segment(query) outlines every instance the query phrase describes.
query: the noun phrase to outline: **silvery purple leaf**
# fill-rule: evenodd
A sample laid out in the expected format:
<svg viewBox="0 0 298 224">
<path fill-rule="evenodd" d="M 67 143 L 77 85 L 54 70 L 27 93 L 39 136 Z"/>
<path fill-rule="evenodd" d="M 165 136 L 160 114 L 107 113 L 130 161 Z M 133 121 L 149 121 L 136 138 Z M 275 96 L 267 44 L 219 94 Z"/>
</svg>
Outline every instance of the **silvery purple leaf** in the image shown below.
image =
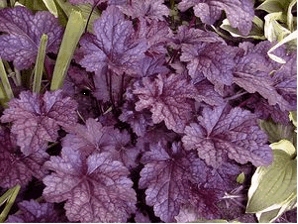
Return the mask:
<svg viewBox="0 0 298 224">
<path fill-rule="evenodd" d="M 119 161 L 113 161 L 108 153 L 95 153 L 87 157 L 87 158 L 78 151 L 68 148 L 62 148 L 61 157 L 55 156 L 45 163 L 45 167 L 53 172 L 42 180 L 46 186 L 43 193 L 43 197 L 49 202 L 58 202 L 66 201 L 65 205 L 66 215 L 70 222 L 75 222 L 79 221 L 84 222 L 126 222 L 131 213 L 135 212 L 136 194 L 132 187 L 134 183 L 127 177 L 129 173 L 128 169 Z"/>
<path fill-rule="evenodd" d="M 53 16 L 50 12 L 41 11 L 34 14 L 25 7 L 18 6 L 13 8 L 0 9 L 0 33 L 1 31 L 0 40 L 0 56 L 7 61 L 12 61 L 15 67 L 20 70 L 27 69 L 35 62 L 38 50 L 40 39 L 42 34 L 46 34 L 48 38 L 46 53 L 55 53 L 57 52 L 61 41 L 63 30 L 59 25 L 58 19 Z"/>
<path fill-rule="evenodd" d="M 199 177 L 198 178 L 199 173 L 195 174 L 194 172 L 205 169 L 204 164 L 201 160 L 194 158 L 194 154 L 188 153 L 189 154 L 184 153 L 182 148 L 178 144 L 174 143 L 172 147 L 168 149 L 160 143 L 151 145 L 150 150 L 145 153 L 142 158 L 142 162 L 145 165 L 140 174 L 139 187 L 142 188 L 146 188 L 146 203 L 153 207 L 155 215 L 161 218 L 162 221 L 167 222 L 173 222 L 176 215 L 178 215 L 181 205 L 187 202 L 190 194 L 189 189 L 191 181 L 198 181 Z M 195 175 L 191 175 L 193 171 Z"/>
<path fill-rule="evenodd" d="M 272 161 L 272 151 L 267 142 L 267 136 L 259 127 L 257 123 L 257 116 L 247 111 L 236 107 L 232 109 L 224 105 L 216 107 L 213 109 L 205 108 L 198 119 L 198 123 L 193 123 L 186 127 L 184 133 L 186 134 L 182 139 L 184 146 L 187 150 L 196 149 L 199 157 L 205 160 L 207 164 L 216 167 L 226 162 L 228 157 L 242 164 L 249 162 L 256 166 L 264 166 L 269 165 Z"/>
<path fill-rule="evenodd" d="M 158 75 L 157 78 L 153 79 L 149 77 L 144 77 L 141 83 L 136 83 L 133 92 L 139 99 L 137 103 L 135 108 L 137 111 L 141 111 L 144 109 L 149 109 L 152 113 L 152 119 L 153 123 L 157 124 L 164 121 L 167 128 L 172 130 L 178 133 L 182 133 L 187 123 L 191 118 L 191 112 L 194 105 L 192 98 L 195 98 L 196 90 L 193 85 L 188 82 L 182 75 L 173 74 L 168 77 L 163 75 Z"/>
<path fill-rule="evenodd" d="M 240 32 L 244 35 L 248 35 L 250 31 L 252 26 L 252 22 L 254 15 L 254 6 L 252 0 L 182 0 L 178 5 L 178 9 L 185 12 L 189 8 L 193 7 L 195 15 L 201 19 L 203 23 L 210 25 L 214 24 L 220 17 L 224 10 L 226 15 L 230 23 L 233 28 L 238 28 Z"/>
<path fill-rule="evenodd" d="M 164 20 L 163 16 L 168 16 L 170 12 L 170 11 L 167 6 L 163 4 L 165 0 L 154 0 L 156 1 L 148 0 L 131 0 L 130 3 L 123 6 L 120 6 L 121 11 L 125 14 L 132 17 L 133 19 L 138 18 L 152 19 L 159 20 Z"/>
<path fill-rule="evenodd" d="M 21 151 L 27 156 L 40 150 L 43 150 L 48 142 L 55 142 L 58 136 L 57 132 L 60 128 L 59 126 L 66 128 L 76 123 L 77 121 L 77 112 L 76 114 L 77 103 L 69 97 L 63 97 L 61 90 L 53 92 L 47 92 L 43 95 L 26 91 L 21 92 L 18 98 L 12 99 L 8 104 L 9 107 L 4 111 L 1 117 L 1 122 L 12 122 L 12 133 L 16 134 L 17 140 L 17 144 L 21 147 Z"/>
<path fill-rule="evenodd" d="M 80 43 L 80 50 L 85 56 L 78 62 L 89 71 L 95 72 L 99 76 L 106 67 L 121 76 L 124 72 L 129 75 L 136 75 L 134 69 L 139 60 L 144 57 L 144 53 L 147 49 L 147 45 L 144 40 L 134 39 L 135 33 L 132 22 L 125 19 L 123 13 L 115 6 L 110 6 L 102 13 L 101 17 L 94 22 L 94 31 L 95 35 L 91 34 L 86 35 L 81 38 Z"/>
<path fill-rule="evenodd" d="M 48 154 L 42 151 L 37 152 L 27 156 L 24 155 L 16 144 L 15 136 L 11 134 L 9 130 L 0 126 L 0 180 L 0 186 L 4 188 L 9 188 L 13 187 L 17 184 L 20 184 L 22 186 L 26 186 L 30 180 L 31 181 L 33 177 L 39 178 L 43 178 L 46 173 L 42 167 L 44 163 L 48 158 Z"/>
<path fill-rule="evenodd" d="M 65 222 L 68 220 L 59 214 L 59 212 L 54 208 L 54 204 L 46 202 L 42 203 L 40 203 L 31 199 L 30 201 L 26 201 L 26 200 L 23 201 L 18 203 L 19 211 L 18 213 L 9 216 L 6 222 L 9 223 L 52 223 Z"/>
<path fill-rule="evenodd" d="M 278 104 L 282 111 L 289 110 L 291 107 L 287 101 L 277 92 L 271 73 L 278 69 L 276 62 L 272 61 L 267 54 L 272 44 L 268 41 L 263 41 L 255 46 L 250 43 L 242 43 L 240 46 L 240 51 L 236 60 L 236 65 L 232 75 L 234 75 L 233 80 L 236 84 L 245 89 L 247 92 L 252 93 L 258 92 L 261 96 L 268 100 L 269 105 L 273 105 Z"/>
<path fill-rule="evenodd" d="M 235 65 L 234 58 L 237 52 L 235 48 L 225 45 L 227 44 L 211 43 L 202 43 L 195 45 L 182 45 L 182 53 L 180 59 L 182 61 L 187 62 L 187 67 L 189 74 L 192 78 L 194 83 L 202 81 L 206 77 L 215 87 L 216 92 L 225 85 L 231 85 L 233 81 L 233 74 L 232 72 Z"/>
</svg>

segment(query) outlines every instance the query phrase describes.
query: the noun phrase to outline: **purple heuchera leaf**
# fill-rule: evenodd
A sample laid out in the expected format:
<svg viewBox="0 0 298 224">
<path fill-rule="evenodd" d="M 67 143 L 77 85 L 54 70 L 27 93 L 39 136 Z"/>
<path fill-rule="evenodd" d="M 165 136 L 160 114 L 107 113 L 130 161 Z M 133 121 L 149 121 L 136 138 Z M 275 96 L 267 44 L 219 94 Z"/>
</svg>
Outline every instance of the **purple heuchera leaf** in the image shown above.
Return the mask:
<svg viewBox="0 0 298 224">
<path fill-rule="evenodd" d="M 183 45 L 182 50 L 181 61 L 188 62 L 187 67 L 189 74 L 192 78 L 194 83 L 196 83 L 202 80 L 206 77 L 209 81 L 215 85 L 215 90 L 219 90 L 225 85 L 231 85 L 233 81 L 233 76 L 232 71 L 235 65 L 234 58 L 237 52 L 235 48 L 228 46 L 224 44 L 214 43 L 203 43 L 195 45 Z"/>
<path fill-rule="evenodd" d="M 152 121 L 156 124 L 164 121 L 167 128 L 172 130 L 178 133 L 182 133 L 187 123 L 191 118 L 191 112 L 195 103 L 190 98 L 194 98 L 196 93 L 196 89 L 185 79 L 179 75 L 173 74 L 169 76 L 165 76 L 159 75 L 153 80 L 148 77 L 144 77 L 141 83 L 136 83 L 133 92 L 139 99 L 135 108 L 138 112 L 144 109 L 149 109 L 152 113 Z"/>
<path fill-rule="evenodd" d="M 276 68 L 275 62 L 274 62 L 268 57 L 267 53 L 271 46 L 271 43 L 267 41 L 264 41 L 255 46 L 250 43 L 242 43 L 240 46 L 240 51 L 236 60 L 236 65 L 232 75 L 234 75 L 233 80 L 236 84 L 245 89 L 247 92 L 252 93 L 258 92 L 261 96 L 268 100 L 269 105 L 273 105 L 278 104 L 283 111 L 288 110 L 292 107 L 289 104 L 277 91 L 274 85 L 274 81 L 271 74 Z"/>
<path fill-rule="evenodd" d="M 175 217 L 179 212 L 180 206 L 188 201 L 189 195 L 189 183 L 193 181 L 198 181 L 199 177 L 198 176 L 200 171 L 204 170 L 204 163 L 200 160 L 194 157 L 194 154 L 188 153 L 189 154 L 184 153 L 180 145 L 175 142 L 169 150 L 160 143 L 151 145 L 150 150 L 143 155 L 142 161 L 145 165 L 140 174 L 139 186 L 141 189 L 146 188 L 146 202 L 149 206 L 153 206 L 154 212 L 156 216 L 160 217 L 163 222 L 173 222 Z"/>
<path fill-rule="evenodd" d="M 26 186 L 27 183 L 32 180 L 33 176 L 37 178 L 43 178 L 46 173 L 42 167 L 44 163 L 49 157 L 47 153 L 41 151 L 30 155 L 26 156 L 22 154 L 19 148 L 16 144 L 16 140 L 14 136 L 10 134 L 9 130 L 4 128 L 0 127 L 0 180 L 0 187 L 6 188 L 10 188 L 16 186 L 14 185 L 19 184 L 22 186 Z"/>
<path fill-rule="evenodd" d="M 26 91 L 20 92 L 19 99 L 15 98 L 9 102 L 9 108 L 5 109 L 1 118 L 1 122 L 12 122 L 12 127 L 11 129 L 12 133 L 16 134 L 17 139 L 17 143 L 21 148 L 22 153 L 27 156 L 44 148 L 47 142 L 54 142 L 58 136 L 59 125 L 66 128 L 76 123 L 77 119 L 76 109 L 77 107 L 77 103 L 69 97 L 63 98 L 61 90 L 53 92 L 47 92 L 43 95 Z"/>
<path fill-rule="evenodd" d="M 201 19 L 203 23 L 210 25 L 214 24 L 220 17 L 222 13 L 222 10 L 224 10 L 228 19 L 230 23 L 233 28 L 237 28 L 244 35 L 248 35 L 250 31 L 252 26 L 252 22 L 254 15 L 253 0 L 182 0 L 178 5 L 178 9 L 184 11 L 189 8 L 193 7 L 195 15 Z"/>
<path fill-rule="evenodd" d="M 58 19 L 56 19 L 50 12 L 37 12 L 35 15 L 25 7 L 17 6 L 18 7 L 1 9 L 0 14 L 0 31 L 2 35 L 0 35 L 0 55 L 4 60 L 13 61 L 15 67 L 20 70 L 29 68 L 36 60 L 40 39 L 43 33 L 44 34 L 48 35 L 48 40 L 46 52 L 56 53 L 59 47 L 61 41 L 63 30 L 59 25 Z"/>
<path fill-rule="evenodd" d="M 78 62 L 89 71 L 101 74 L 103 69 L 107 66 L 109 69 L 118 74 L 124 73 L 131 75 L 136 75 L 134 69 L 139 60 L 144 57 L 144 53 L 147 49 L 146 41 L 134 38 L 135 32 L 131 21 L 125 20 L 124 16 L 118 8 L 114 6 L 109 6 L 102 14 L 102 16 L 94 22 L 94 31 L 95 35 L 89 34 L 81 38 L 80 43 L 81 46 L 80 51 L 85 56 Z"/>
<path fill-rule="evenodd" d="M 277 70 L 273 76 L 273 78 L 274 86 L 276 90 L 283 98 L 289 102 L 289 107 L 286 109 L 290 111 L 293 110 L 293 111 L 297 109 L 297 56 L 296 51 L 295 53 L 291 55 L 291 57 L 285 64 L 281 66 L 281 68 Z"/>
<path fill-rule="evenodd" d="M 123 5 L 127 3 L 127 0 L 69 0 L 70 3 L 75 4 L 84 4 L 88 3 L 93 5 L 97 4 L 98 5 L 102 3 L 106 3 L 106 2 L 110 5 Z"/>
<path fill-rule="evenodd" d="M 147 131 L 147 127 L 149 126 L 149 127 L 154 125 L 151 118 L 151 114 L 149 110 L 143 110 L 140 112 L 135 110 L 135 104 L 137 101 L 137 97 L 133 95 L 132 90 L 131 88 L 128 88 L 125 94 L 126 97 L 124 105 L 122 107 L 122 113 L 119 117 L 120 120 L 129 124 L 134 132 L 135 133 L 139 136 L 143 136 L 145 135 Z"/>
<path fill-rule="evenodd" d="M 196 149 L 199 157 L 205 160 L 207 164 L 212 166 L 217 167 L 226 161 L 228 157 L 242 164 L 249 162 L 256 166 L 260 166 L 269 165 L 272 161 L 272 153 L 270 148 L 267 144 L 267 135 L 258 127 L 256 115 L 237 107 L 229 110 L 228 106 L 218 106 L 213 109 L 205 108 L 198 120 L 199 123 L 193 123 L 185 128 L 185 135 L 182 139 L 185 149 L 189 150 Z"/>
<path fill-rule="evenodd" d="M 140 72 L 139 73 L 141 77 L 150 76 L 160 74 L 164 75 L 168 73 L 169 73 L 169 69 L 163 65 L 166 63 L 164 55 L 161 56 L 153 57 L 147 56 L 143 58 L 140 62 L 139 69 Z"/>
<path fill-rule="evenodd" d="M 197 83 L 196 83 L 195 87 L 196 87 L 198 93 L 195 98 L 198 102 L 203 101 L 208 104 L 213 106 L 218 105 L 218 106 L 224 104 L 224 100 L 222 96 L 217 92 L 214 89 L 214 85 L 207 80 L 205 79 L 201 81 Z"/>
<path fill-rule="evenodd" d="M 117 129 L 115 129 L 111 126 L 104 126 L 99 122 L 94 119 L 90 118 L 86 121 L 86 125 L 77 124 L 72 128 L 69 129 L 70 134 L 66 135 L 63 140 L 62 145 L 63 147 L 78 151 L 83 155 L 88 156 L 95 152 L 106 152 L 110 154 L 113 160 L 117 160 L 122 162 L 130 168 L 135 166 L 135 160 L 138 154 L 139 153 L 137 149 L 131 147 L 127 147 L 130 142 L 130 135 L 125 131 L 121 132 Z"/>
<path fill-rule="evenodd" d="M 135 212 L 136 194 L 132 188 L 133 182 L 128 178 L 129 172 L 127 168 L 123 166 L 122 162 L 112 160 L 108 153 L 94 153 L 86 158 L 81 153 L 70 148 L 62 148 L 61 157 L 51 157 L 51 160 L 45 163 L 46 167 L 54 172 L 42 180 L 46 186 L 43 193 L 44 198 L 49 202 L 58 202 L 66 201 L 65 205 L 66 215 L 70 222 L 74 222 L 78 221 L 85 222 L 126 222 L 131 213 Z"/>
<path fill-rule="evenodd" d="M 268 104 L 267 100 L 266 100 L 258 94 L 253 94 L 250 99 L 245 102 L 245 106 L 250 109 L 253 110 L 255 115 L 260 119 L 267 120 L 271 118 L 274 122 L 278 123 L 287 124 L 289 123 L 289 119 L 288 114 L 281 110 L 279 106 L 277 104 L 272 106 Z"/>
<path fill-rule="evenodd" d="M 120 7 L 121 11 L 125 14 L 132 17 L 133 19 L 138 18 L 154 19 L 159 20 L 164 20 L 163 16 L 168 16 L 170 12 L 170 10 L 163 4 L 165 0 L 154 0 L 156 1 L 148 0 L 131 0 L 130 3 Z"/>
<path fill-rule="evenodd" d="M 31 199 L 30 201 L 23 201 L 18 203 L 19 211 L 21 211 L 21 213 L 18 212 L 18 214 L 10 215 L 6 221 L 6 222 L 11 223 L 53 223 L 64 222 L 68 221 L 59 216 L 60 215 L 58 211 L 54 209 L 54 204 L 46 202 L 44 203 L 39 203 Z"/>
<path fill-rule="evenodd" d="M 140 39 L 145 39 L 147 43 L 148 48 L 146 54 L 162 56 L 164 57 L 167 52 L 166 46 L 170 40 L 173 34 L 167 23 L 168 22 L 163 21 L 153 20 L 149 22 L 144 19 L 140 18 L 139 21 L 138 28 L 136 33 Z"/>
<path fill-rule="evenodd" d="M 182 25 L 178 27 L 177 34 L 173 37 L 172 41 L 171 46 L 177 49 L 181 48 L 184 45 L 191 45 L 191 46 L 202 43 L 202 42 L 209 43 L 220 42 L 224 43 L 224 40 L 217 35 L 217 34 L 213 32 L 200 30 L 201 29 L 189 28 L 184 25 Z"/>
</svg>

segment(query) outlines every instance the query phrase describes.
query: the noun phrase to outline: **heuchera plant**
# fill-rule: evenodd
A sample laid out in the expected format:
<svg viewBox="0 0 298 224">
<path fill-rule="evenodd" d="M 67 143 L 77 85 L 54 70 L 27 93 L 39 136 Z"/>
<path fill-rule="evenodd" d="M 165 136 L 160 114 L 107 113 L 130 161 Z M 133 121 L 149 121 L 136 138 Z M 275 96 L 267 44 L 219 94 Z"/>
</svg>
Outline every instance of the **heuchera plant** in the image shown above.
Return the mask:
<svg viewBox="0 0 298 224">
<path fill-rule="evenodd" d="M 295 34 L 293 1 L 281 1 L 286 9 L 279 13 L 288 13 L 284 24 L 288 25 L 289 33 L 280 39 L 279 48 L 272 39 L 255 35 L 256 16 L 263 17 L 268 5 L 278 3 L 268 0 L 256 9 L 264 1 L 242 0 L 69 0 L 54 0 L 30 1 L 20 0 L 0 3 L 0 20 L 0 205 L 4 208 L 0 216 L 0 221 L 13 222 L 190 222 L 219 219 L 247 222 L 266 221 L 285 221 L 295 222 L 296 183 L 295 144 L 294 128 L 297 103 L 297 78 L 296 45 L 290 38 Z M 284 186 L 279 181 L 272 189 L 285 189 L 291 197 L 280 200 L 273 197 L 270 190 L 263 191 L 266 174 L 283 178 L 283 169 L 278 167 L 285 154 L 292 186 Z M 84 27 L 83 35 L 73 27 L 69 29 L 68 24 L 73 24 L 79 18 Z M 78 43 L 74 47 L 67 44 L 70 33 L 78 35 Z M 42 76 L 38 76 L 37 67 L 41 63 L 44 67 Z M 268 203 L 263 203 L 259 192 L 266 192 L 265 197 Z M 267 23 L 264 27 L 267 37 L 269 28 Z M 62 88 L 49 87 L 54 82 Z M 61 71 L 59 84 L 56 71 Z M 41 88 L 34 88 L 39 79 Z M 43 51 L 46 58 L 39 57 Z M 292 144 L 290 152 L 286 148 Z"/>
</svg>

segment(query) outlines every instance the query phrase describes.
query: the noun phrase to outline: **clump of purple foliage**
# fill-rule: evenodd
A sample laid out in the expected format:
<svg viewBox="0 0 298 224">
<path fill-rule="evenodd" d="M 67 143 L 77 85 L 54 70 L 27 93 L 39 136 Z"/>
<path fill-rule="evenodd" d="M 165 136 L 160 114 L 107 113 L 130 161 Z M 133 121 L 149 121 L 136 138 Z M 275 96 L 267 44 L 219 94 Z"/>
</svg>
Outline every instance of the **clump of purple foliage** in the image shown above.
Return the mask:
<svg viewBox="0 0 298 224">
<path fill-rule="evenodd" d="M 296 53 L 288 50 L 283 46 L 276 50 L 275 54 L 284 59 L 287 63 L 279 64 L 268 57 L 267 52 L 275 44 L 268 41 L 246 41 L 242 39 L 226 40 L 216 34 L 210 27 L 225 15 L 231 25 L 246 36 L 250 31 L 254 14 L 254 6 L 251 0 L 188 0 L 177 1 L 180 17 L 189 22 L 186 26 L 171 19 L 168 1 L 138 0 L 124 1 L 102 0 L 70 0 L 72 4 L 91 3 L 103 12 L 94 22 L 93 32 L 86 32 L 81 38 L 62 90 L 33 93 L 25 89 L 8 103 L 8 108 L 2 110 L 0 129 L 0 192 L 17 184 L 21 184 L 22 190 L 18 198 L 19 213 L 10 215 L 6 222 L 177 222 L 194 221 L 200 219 L 237 219 L 244 222 L 255 222 L 253 215 L 244 214 L 249 179 L 256 166 L 266 166 L 272 162 L 272 155 L 267 136 L 257 124 L 260 119 L 284 124 L 288 122 L 288 112 L 296 109 Z M 56 18 L 46 11 L 33 13 L 24 7 L 19 7 L 0 9 L 0 56 L 19 70 L 32 69 L 36 58 L 40 38 L 43 32 L 49 36 L 45 63 L 48 80 L 50 80 L 55 59 L 64 30 Z M 243 184 L 237 183 L 236 178 L 243 171 L 248 178 Z M 196 23 L 195 17 L 200 18 L 201 23 Z M 225 197 L 233 194 L 239 197 Z"/>
</svg>

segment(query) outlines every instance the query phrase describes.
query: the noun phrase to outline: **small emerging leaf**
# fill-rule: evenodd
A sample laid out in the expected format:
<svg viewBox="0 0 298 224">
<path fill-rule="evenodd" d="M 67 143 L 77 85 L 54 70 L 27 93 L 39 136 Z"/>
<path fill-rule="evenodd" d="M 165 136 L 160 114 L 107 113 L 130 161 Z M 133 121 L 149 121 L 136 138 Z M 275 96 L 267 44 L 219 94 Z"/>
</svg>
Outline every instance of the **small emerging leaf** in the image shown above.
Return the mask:
<svg viewBox="0 0 298 224">
<path fill-rule="evenodd" d="M 245 173 L 243 172 L 241 172 L 237 177 L 236 181 L 240 184 L 243 184 L 245 180 Z"/>
</svg>

